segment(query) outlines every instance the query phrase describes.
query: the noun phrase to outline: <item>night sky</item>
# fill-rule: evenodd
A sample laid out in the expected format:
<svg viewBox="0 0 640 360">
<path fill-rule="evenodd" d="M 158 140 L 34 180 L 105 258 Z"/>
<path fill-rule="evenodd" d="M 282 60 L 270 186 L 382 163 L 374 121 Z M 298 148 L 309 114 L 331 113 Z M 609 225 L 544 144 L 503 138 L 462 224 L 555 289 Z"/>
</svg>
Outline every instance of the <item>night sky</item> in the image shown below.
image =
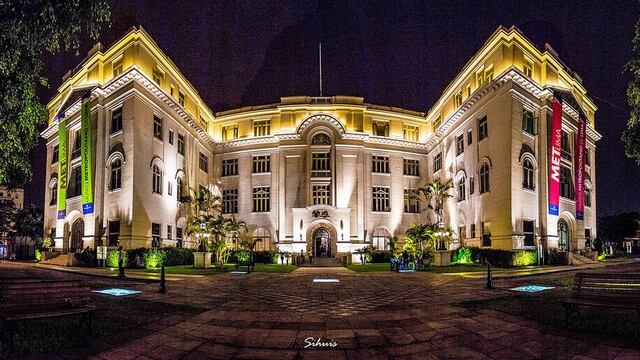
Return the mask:
<svg viewBox="0 0 640 360">
<path fill-rule="evenodd" d="M 596 128 L 604 137 L 597 145 L 597 209 L 599 215 L 640 210 L 640 167 L 625 157 L 620 135 L 625 126 L 628 114 L 625 91 L 629 76 L 622 72 L 623 65 L 631 55 L 631 41 L 640 6 L 636 1 L 481 2 L 461 1 L 426 2 L 340 1 L 332 2 L 310 1 L 275 2 L 269 1 L 177 1 L 164 4 L 154 1 L 111 1 L 112 25 L 99 39 L 107 47 L 134 25 L 143 26 L 195 87 L 214 112 L 244 106 L 277 102 L 281 96 L 300 95 L 319 96 L 318 83 L 317 48 L 320 41 L 323 45 L 324 95 L 351 95 L 364 97 L 366 102 L 406 108 L 426 112 L 453 78 L 499 25 L 517 25 L 540 49 L 548 42 L 568 66 L 582 77 L 584 85 L 599 109 L 596 114 Z M 92 45 L 86 40 L 78 55 L 65 53 L 47 57 L 44 72 L 51 86 L 39 93 L 45 104 L 55 93 L 64 73 L 78 64 Z M 26 201 L 42 206 L 44 198 L 44 146 L 42 142 L 31 154 L 34 165 L 34 180 L 26 186 Z"/>
</svg>

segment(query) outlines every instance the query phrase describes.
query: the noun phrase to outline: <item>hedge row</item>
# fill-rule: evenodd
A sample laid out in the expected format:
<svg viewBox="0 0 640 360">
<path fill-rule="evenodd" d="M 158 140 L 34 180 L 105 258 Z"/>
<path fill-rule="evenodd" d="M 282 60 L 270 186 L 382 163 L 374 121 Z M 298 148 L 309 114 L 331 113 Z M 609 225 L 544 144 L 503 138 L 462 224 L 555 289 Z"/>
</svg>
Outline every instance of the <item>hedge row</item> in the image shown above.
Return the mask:
<svg viewBox="0 0 640 360">
<path fill-rule="evenodd" d="M 125 267 L 138 269 L 159 267 L 163 265 L 167 266 L 186 265 L 193 265 L 193 250 L 183 248 L 167 247 L 165 248 L 151 248 L 153 249 L 143 248 L 131 249 L 123 250 L 123 262 Z M 112 267 L 118 267 L 119 252 L 116 248 L 107 252 L 107 266 Z"/>
<path fill-rule="evenodd" d="M 525 266 L 537 264 L 537 250 L 519 250 L 513 251 L 507 250 L 485 249 L 474 247 L 462 247 L 452 252 L 452 262 L 467 264 L 474 263 L 484 264 L 486 260 L 494 266 L 510 267 L 513 266 Z"/>
</svg>

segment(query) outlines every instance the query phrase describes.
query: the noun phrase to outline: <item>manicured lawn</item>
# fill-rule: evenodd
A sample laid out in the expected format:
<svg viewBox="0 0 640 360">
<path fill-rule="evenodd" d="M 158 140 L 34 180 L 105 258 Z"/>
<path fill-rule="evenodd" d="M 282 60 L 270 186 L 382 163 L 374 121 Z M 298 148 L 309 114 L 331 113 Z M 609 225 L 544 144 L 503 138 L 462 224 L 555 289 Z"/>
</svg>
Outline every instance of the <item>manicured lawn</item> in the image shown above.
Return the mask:
<svg viewBox="0 0 640 360">
<path fill-rule="evenodd" d="M 297 269 L 298 267 L 294 265 L 267 264 L 257 263 L 256 262 L 254 269 L 255 272 L 278 273 L 288 273 L 293 271 Z"/>
<path fill-rule="evenodd" d="M 193 268 L 193 265 L 180 265 L 174 266 L 165 267 L 165 273 L 168 274 L 193 275 L 214 275 L 224 273 L 224 272 L 219 271 L 215 268 L 199 269 Z M 158 275 L 161 271 L 160 268 L 155 268 L 153 269 L 146 269 L 145 272 L 158 273 Z M 225 267 L 227 271 L 233 269 L 232 264 L 226 264 Z"/>
<path fill-rule="evenodd" d="M 94 339 L 106 339 L 113 335 L 125 341 L 130 341 L 140 336 L 151 333 L 150 330 L 139 329 L 140 326 L 172 317 L 176 321 L 181 321 L 206 310 L 180 305 L 174 305 L 144 300 L 133 297 L 116 298 L 96 294 L 92 296 L 92 303 L 98 307 L 93 320 L 93 334 L 91 338 L 86 331 L 78 332 L 79 316 L 67 317 L 26 322 L 19 325 L 16 332 L 15 349 L 14 356 L 27 353 L 56 352 L 62 349 L 85 346 Z"/>
<path fill-rule="evenodd" d="M 360 264 L 356 264 L 348 265 L 346 267 L 351 270 L 357 272 L 368 272 L 385 271 L 389 271 L 390 266 L 389 263 L 384 262 L 386 263 L 368 263 L 364 265 Z"/>
<path fill-rule="evenodd" d="M 557 301 L 570 295 L 573 275 L 543 282 L 536 281 L 531 283 L 550 285 L 557 288 L 544 292 L 531 294 L 514 292 L 505 296 L 461 303 L 459 305 L 472 310 L 481 309 L 490 309 L 530 319 L 539 323 L 561 327 L 566 327 L 564 307 Z M 571 331 L 588 332 L 611 335 L 616 338 L 625 338 L 634 343 L 640 342 L 640 320 L 637 313 L 632 310 L 620 310 L 608 308 L 580 307 L 581 316 L 571 315 L 569 328 Z"/>
</svg>

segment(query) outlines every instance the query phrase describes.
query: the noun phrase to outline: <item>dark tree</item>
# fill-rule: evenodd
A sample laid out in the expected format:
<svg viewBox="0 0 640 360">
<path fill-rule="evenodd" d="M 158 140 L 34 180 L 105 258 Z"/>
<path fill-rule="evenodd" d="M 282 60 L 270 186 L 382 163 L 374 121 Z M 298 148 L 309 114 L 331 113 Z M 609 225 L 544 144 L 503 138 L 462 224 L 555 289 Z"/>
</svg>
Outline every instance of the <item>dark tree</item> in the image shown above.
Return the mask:
<svg viewBox="0 0 640 360">
<path fill-rule="evenodd" d="M 103 26 L 108 26 L 110 11 L 105 0 L 12 0 L 0 2 L 0 183 L 13 187 L 21 185 L 30 179 L 32 172 L 28 157 L 29 150 L 35 145 L 38 135 L 38 128 L 48 119 L 45 105 L 41 104 L 36 96 L 37 86 L 47 86 L 47 79 L 41 75 L 43 54 L 78 48 L 81 40 L 85 35 L 96 40 Z"/>
<path fill-rule="evenodd" d="M 599 240 L 605 243 L 607 242 L 617 244 L 616 247 L 621 247 L 625 238 L 636 237 L 640 228 L 640 214 L 637 212 L 627 212 L 614 215 L 599 217 L 597 230 Z"/>
<path fill-rule="evenodd" d="M 16 216 L 16 233 L 21 236 L 25 236 L 33 238 L 43 237 L 43 209 L 32 204 L 22 210 L 18 210 Z"/>
<path fill-rule="evenodd" d="M 625 66 L 625 70 L 632 74 L 633 78 L 629 84 L 627 90 L 627 100 L 630 107 L 630 113 L 628 121 L 628 127 L 623 131 L 622 138 L 625 148 L 625 152 L 628 157 L 636 160 L 640 166 L 640 19 L 635 27 L 635 35 L 632 42 L 633 57 L 629 60 Z"/>
</svg>

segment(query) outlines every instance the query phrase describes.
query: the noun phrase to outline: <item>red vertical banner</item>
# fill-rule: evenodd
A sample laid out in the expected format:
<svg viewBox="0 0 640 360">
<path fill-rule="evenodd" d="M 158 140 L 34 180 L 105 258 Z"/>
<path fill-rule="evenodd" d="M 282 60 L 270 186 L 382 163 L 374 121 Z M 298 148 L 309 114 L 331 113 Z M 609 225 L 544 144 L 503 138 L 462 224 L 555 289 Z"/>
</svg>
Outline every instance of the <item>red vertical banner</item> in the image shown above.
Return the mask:
<svg viewBox="0 0 640 360">
<path fill-rule="evenodd" d="M 562 98 L 556 95 L 552 102 L 552 115 L 550 127 L 549 152 L 549 167 L 548 200 L 549 214 L 554 215 L 559 215 L 559 209 L 560 177 L 561 155 L 562 127 Z"/>
<path fill-rule="evenodd" d="M 576 191 L 575 190 L 576 202 L 575 200 L 576 208 L 576 220 L 584 220 L 584 205 L 585 171 L 585 161 L 586 151 L 585 147 L 586 135 L 586 120 L 581 116 L 578 122 L 578 132 L 576 142 L 576 152 L 574 168 L 575 169 L 574 176 Z"/>
</svg>

